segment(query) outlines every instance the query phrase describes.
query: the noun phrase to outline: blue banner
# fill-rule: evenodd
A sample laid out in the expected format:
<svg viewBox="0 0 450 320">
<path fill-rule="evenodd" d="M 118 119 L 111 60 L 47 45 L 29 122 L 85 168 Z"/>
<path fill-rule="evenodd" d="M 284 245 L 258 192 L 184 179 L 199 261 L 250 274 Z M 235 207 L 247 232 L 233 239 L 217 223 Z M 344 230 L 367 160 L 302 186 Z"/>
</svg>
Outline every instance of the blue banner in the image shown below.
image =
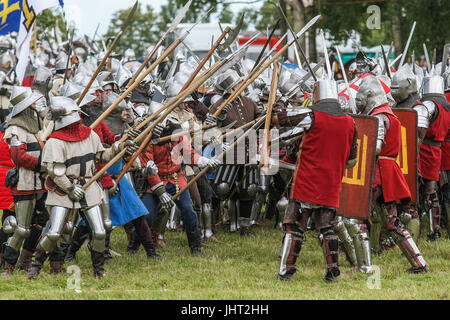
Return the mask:
<svg viewBox="0 0 450 320">
<path fill-rule="evenodd" d="M 22 0 L 0 0 L 0 35 L 4 35 L 8 34 L 12 32 L 19 32 L 22 10 Z"/>
</svg>

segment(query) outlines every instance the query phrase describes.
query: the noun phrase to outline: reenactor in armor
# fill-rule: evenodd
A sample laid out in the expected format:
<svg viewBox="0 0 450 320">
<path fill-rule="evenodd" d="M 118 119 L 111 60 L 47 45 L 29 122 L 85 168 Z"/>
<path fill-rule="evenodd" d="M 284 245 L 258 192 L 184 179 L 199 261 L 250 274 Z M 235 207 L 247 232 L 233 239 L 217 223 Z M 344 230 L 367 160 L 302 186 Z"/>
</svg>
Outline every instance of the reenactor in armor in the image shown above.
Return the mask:
<svg viewBox="0 0 450 320">
<path fill-rule="evenodd" d="M 184 191 L 177 200 L 173 201 L 172 197 L 187 184 L 183 171 L 181 169 L 181 162 L 187 164 L 196 165 L 201 168 L 208 167 L 214 170 L 220 165 L 219 161 L 206 158 L 195 152 L 187 138 L 182 136 L 176 140 L 158 143 L 149 145 L 147 149 L 140 157 L 142 166 L 148 168 L 149 161 L 153 161 L 159 171 L 157 175 L 148 175 L 148 188 L 143 196 L 143 200 L 149 212 L 149 220 L 153 232 L 158 232 L 161 228 L 163 211 L 157 209 L 158 205 L 164 210 L 170 212 L 171 208 L 176 204 L 181 212 L 181 217 L 188 240 L 188 244 L 193 255 L 197 255 L 201 253 L 201 232 L 198 225 L 198 217 L 192 206 L 190 193 L 189 190 Z M 177 120 L 173 115 L 169 115 L 164 119 L 162 123 L 165 128 L 161 135 L 162 137 L 171 135 L 173 131 L 181 128 Z M 183 158 L 179 159 L 181 153 Z"/>
<path fill-rule="evenodd" d="M 129 128 L 129 124 L 133 124 L 135 118 L 132 107 L 122 100 L 122 103 L 113 110 L 104 120 L 109 129 L 116 134 L 122 134 Z M 106 109 L 114 103 L 119 97 L 119 86 L 111 72 L 103 71 L 98 75 L 97 80 L 99 84 L 102 89 L 101 96 L 101 100 L 103 108 Z"/>
<path fill-rule="evenodd" d="M 298 155 L 297 166 L 294 174 L 290 197 L 283 222 L 284 234 L 281 255 L 280 269 L 277 278 L 281 280 L 292 280 L 296 270 L 296 261 L 303 243 L 309 217 L 314 214 L 316 230 L 323 236 L 323 247 L 326 269 L 325 281 L 329 282 L 336 281 L 340 273 L 338 265 L 339 253 L 338 238 L 334 230 L 336 222 L 336 210 L 339 206 L 339 196 L 345 167 L 352 167 L 356 164 L 357 136 L 355 124 L 351 117 L 342 112 L 338 99 L 335 80 L 319 80 L 314 85 L 313 93 L 314 101 L 314 106 L 295 109 L 274 110 L 272 125 L 276 127 L 283 126 L 295 126 L 306 132 L 302 137 L 301 150 Z M 327 155 L 333 154 L 333 160 Z"/>
<path fill-rule="evenodd" d="M 63 84 L 66 71 L 67 59 L 68 59 L 67 54 L 66 54 L 62 51 L 61 51 L 57 58 L 55 65 L 55 72 L 56 72 L 53 78 L 52 88 L 51 89 L 49 95 L 51 97 L 58 96 L 60 95 L 59 90 L 59 89 Z M 69 68 L 67 72 L 67 80 L 70 80 L 71 71 L 70 66 L 70 62 L 69 64 Z"/>
<path fill-rule="evenodd" d="M 396 108 L 412 108 L 420 99 L 416 78 L 410 67 L 406 64 L 401 67 L 393 74 L 392 79 L 391 86 L 390 86 L 392 95 L 396 103 L 393 107 Z"/>
<path fill-rule="evenodd" d="M 419 197 L 421 198 L 422 209 L 428 218 L 429 224 L 429 232 L 428 237 L 432 240 L 438 240 L 441 235 L 440 228 L 441 210 L 438 197 L 437 186 L 439 179 L 439 171 L 441 167 L 442 144 L 447 136 L 450 124 L 450 104 L 446 99 L 444 92 L 444 79 L 440 76 L 428 76 L 423 79 L 422 90 L 422 99 L 412 107 L 418 112 L 418 123 L 419 139 L 421 143 L 419 147 L 419 173 L 421 177 L 421 184 Z"/>
<path fill-rule="evenodd" d="M 28 278 L 33 279 L 37 278 L 44 262 L 48 255 L 52 253 L 65 229 L 69 227 L 68 220 L 74 210 L 80 210 L 80 215 L 86 219 L 92 231 L 92 239 L 89 245 L 94 272 L 94 276 L 101 278 L 104 274 L 104 256 L 106 232 L 100 207 L 103 193 L 99 183 L 95 182 L 83 190 L 83 186 L 89 179 L 93 177 L 97 169 L 96 163 L 108 161 L 127 146 L 127 154 L 131 154 L 137 149 L 130 140 L 122 143 L 117 142 L 109 149 L 104 148 L 97 134 L 88 127 L 81 125 L 80 108 L 72 99 L 64 97 L 52 97 L 50 107 L 52 117 L 55 122 L 55 130 L 49 137 L 43 151 L 42 158 L 42 167 L 46 169 L 48 175 L 45 183 L 48 193 L 46 204 L 49 208 L 50 218 L 40 240 L 31 269 L 28 273 Z"/>
<path fill-rule="evenodd" d="M 212 197 L 213 191 L 205 176 L 201 176 L 196 182 L 192 184 L 189 190 L 193 201 L 194 209 L 198 214 L 203 241 L 209 240 L 216 243 L 220 241 L 214 236 L 212 224 L 213 219 L 212 204 Z M 200 132 L 202 121 L 205 124 L 217 124 L 217 118 L 212 115 L 207 107 L 200 100 L 195 100 L 192 96 L 197 97 L 197 92 L 185 99 L 173 112 L 180 124 L 182 130 L 189 130 L 194 129 L 198 132 Z M 195 69 L 189 62 L 180 63 L 179 71 L 172 78 L 167 81 L 167 95 L 169 101 L 178 95 L 186 82 Z M 202 153 L 202 143 L 210 141 L 203 141 L 202 136 L 194 132 L 193 137 L 193 147 L 196 152 Z M 190 181 L 199 171 L 197 167 L 189 165 L 185 165 L 183 170 L 188 181 Z M 209 134 L 205 133 L 204 137 L 209 137 Z"/>
<path fill-rule="evenodd" d="M 411 194 L 408 185 L 402 172 L 396 161 L 398 155 L 400 151 L 401 133 L 401 126 L 400 122 L 394 114 L 389 105 L 384 89 L 376 77 L 365 77 L 361 83 L 356 98 L 356 104 L 360 113 L 370 115 L 378 118 L 378 131 L 376 149 L 377 155 L 372 202 L 378 201 L 382 203 L 382 214 L 388 217 L 384 223 L 386 234 L 392 238 L 408 260 L 412 267 L 406 271 L 409 273 L 422 273 L 427 272 L 428 266 L 410 234 L 404 227 L 397 215 L 397 201 L 403 205 L 407 211 L 410 204 Z M 372 212 L 374 205 L 372 204 Z"/>
<path fill-rule="evenodd" d="M 396 104 L 392 108 L 412 108 L 420 99 L 416 77 L 409 66 L 405 64 L 394 73 L 390 87 L 392 96 L 395 100 Z M 420 231 L 420 220 L 419 215 L 416 209 L 416 204 L 411 204 L 409 212 L 400 212 L 400 218 L 407 228 L 417 243 Z"/>
<path fill-rule="evenodd" d="M 10 156 L 15 165 L 14 169 L 9 171 L 6 180 L 5 184 L 11 187 L 11 193 L 14 199 L 17 226 L 14 231 L 14 234 L 8 240 L 4 253 L 5 267 L 4 276 L 8 276 L 12 274 L 18 259 L 21 246 L 23 242 L 30 234 L 30 227 L 32 220 L 32 216 L 36 206 L 36 202 L 40 200 L 46 192 L 41 174 L 44 170 L 41 166 L 41 159 L 43 143 L 38 134 L 41 128 L 40 120 L 36 108 L 36 101 L 42 98 L 42 94 L 32 92 L 31 88 L 25 87 L 15 86 L 12 92 L 10 102 L 10 107 L 12 110 L 7 119 L 6 128 L 3 138 L 10 146 Z"/>
<path fill-rule="evenodd" d="M 441 184 L 440 182 L 444 209 L 446 213 L 446 219 L 448 236 L 450 239 L 450 124 L 448 130 L 441 148 L 442 152 L 441 161 Z M 448 103 L 450 103 L 450 73 L 447 72 L 445 82 L 445 95 Z"/>
<path fill-rule="evenodd" d="M 259 172 L 248 165 L 249 161 L 248 147 L 242 148 L 234 148 L 234 160 L 232 164 L 226 164 L 219 169 L 214 180 L 215 193 L 222 199 L 227 198 L 233 191 L 235 184 L 242 180 L 241 186 L 228 201 L 228 210 L 230 218 L 230 231 L 236 231 L 239 227 L 241 236 L 255 236 L 250 231 L 251 214 L 253 202 L 257 187 L 257 176 Z M 226 106 L 218 117 L 219 121 L 223 126 L 235 123 L 231 128 L 237 128 L 255 119 L 260 115 L 260 111 L 255 102 L 248 97 L 240 95 L 230 104 Z M 235 70 L 230 69 L 219 75 L 216 81 L 216 89 L 222 96 L 210 109 L 210 113 L 214 113 L 224 102 L 242 80 Z"/>
</svg>

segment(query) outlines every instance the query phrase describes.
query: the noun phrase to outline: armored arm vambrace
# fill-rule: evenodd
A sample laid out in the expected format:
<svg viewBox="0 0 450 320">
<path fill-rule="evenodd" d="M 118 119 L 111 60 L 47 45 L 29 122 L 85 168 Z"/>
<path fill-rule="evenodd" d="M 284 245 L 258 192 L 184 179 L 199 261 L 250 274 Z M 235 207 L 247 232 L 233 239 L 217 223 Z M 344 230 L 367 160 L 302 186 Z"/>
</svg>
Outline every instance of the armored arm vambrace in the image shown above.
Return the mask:
<svg viewBox="0 0 450 320">
<path fill-rule="evenodd" d="M 382 145 L 384 141 L 386 134 L 386 132 L 389 126 L 389 120 L 386 116 L 381 114 L 378 114 L 374 116 L 379 119 L 378 126 L 377 138 L 376 151 L 377 156 L 381 151 Z"/>
<path fill-rule="evenodd" d="M 273 114 L 271 122 L 273 126 L 278 127 L 282 126 L 283 127 L 291 127 L 295 126 L 298 127 L 303 128 L 308 131 L 311 127 L 313 119 L 313 114 L 311 109 L 307 108 L 303 108 L 296 110 L 284 110 Z"/>
<path fill-rule="evenodd" d="M 46 165 L 48 175 L 58 187 L 66 193 L 69 193 L 73 188 L 73 184 L 67 176 L 65 175 L 66 171 L 66 167 L 64 164 L 58 163 L 50 163 Z"/>
<path fill-rule="evenodd" d="M 412 108 L 417 111 L 418 115 L 418 124 L 419 144 L 421 144 L 424 138 L 432 120 L 436 112 L 437 111 L 436 106 L 432 101 L 424 101 L 423 104 L 418 104 Z"/>
</svg>

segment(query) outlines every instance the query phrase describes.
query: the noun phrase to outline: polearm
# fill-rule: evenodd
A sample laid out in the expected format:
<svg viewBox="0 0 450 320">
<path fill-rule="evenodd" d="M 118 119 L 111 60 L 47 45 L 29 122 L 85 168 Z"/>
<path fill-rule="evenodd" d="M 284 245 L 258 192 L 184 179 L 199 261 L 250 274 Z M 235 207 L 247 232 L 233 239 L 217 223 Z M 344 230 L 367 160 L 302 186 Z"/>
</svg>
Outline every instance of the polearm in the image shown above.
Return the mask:
<svg viewBox="0 0 450 320">
<path fill-rule="evenodd" d="M 383 59 L 385 67 L 384 67 L 387 74 L 390 79 L 392 79 L 392 77 L 389 66 L 388 59 L 388 58 L 385 53 L 384 48 L 381 44 L 381 49 L 383 57 Z M 414 50 L 413 52 L 413 58 L 414 56 Z M 414 58 L 413 59 L 414 61 Z"/>
<path fill-rule="evenodd" d="M 125 174 L 126 174 L 133 164 L 133 163 L 137 158 L 147 147 L 151 140 L 152 136 L 153 129 L 163 120 L 181 103 L 185 100 L 185 98 L 193 92 L 208 79 L 220 68 L 220 65 L 224 64 L 224 59 L 216 64 L 214 68 L 207 71 L 202 74 L 199 78 L 194 80 L 190 86 L 177 96 L 176 101 L 172 106 L 168 108 L 166 106 L 164 113 L 157 119 L 148 127 L 149 131 L 144 140 L 141 144 L 137 151 L 133 154 L 131 158 L 118 177 L 115 181 L 117 185 Z"/>
<path fill-rule="evenodd" d="M 175 30 L 178 25 L 184 18 L 193 0 L 189 0 L 184 7 L 180 10 L 172 23 L 169 28 L 163 35 L 159 40 L 149 55 L 140 66 L 131 79 L 128 83 L 127 86 L 128 87 L 132 84 L 154 56 L 158 49 L 162 44 L 167 35 Z"/>
<path fill-rule="evenodd" d="M 398 66 L 398 69 L 402 66 L 406 57 L 409 47 L 412 37 L 413 34 L 415 29 L 416 23 L 416 21 L 414 21 L 413 25 L 410 32 L 406 45 L 404 49 L 402 59 L 401 58 L 400 62 Z"/>
<path fill-rule="evenodd" d="M 126 28 L 130 22 L 136 10 L 138 5 L 138 1 L 137 0 L 135 4 L 133 7 L 130 12 L 130 13 L 122 26 L 121 30 L 116 36 L 113 42 L 106 53 L 98 67 L 85 88 L 77 101 L 78 106 L 84 98 L 97 76 L 105 65 L 107 59 L 110 55 L 119 41 L 124 32 Z"/>
<path fill-rule="evenodd" d="M 178 138 L 178 137 L 193 133 L 198 130 L 205 130 L 210 129 L 216 127 L 216 125 L 214 124 L 207 124 L 209 125 L 204 125 L 200 128 L 192 128 L 192 129 L 179 132 L 165 137 L 159 139 L 158 143 L 172 141 L 172 139 Z"/>
<path fill-rule="evenodd" d="M 192 29 L 204 18 L 202 16 L 190 29 L 186 31 L 184 35 L 175 41 L 142 75 L 140 75 L 138 79 L 134 81 L 116 101 L 109 107 L 103 113 L 95 122 L 90 125 L 91 129 L 95 128 L 101 121 L 105 118 L 119 105 L 121 101 L 127 97 L 145 78 L 149 74 L 186 38 L 189 34 Z M 147 118 L 145 122 L 141 123 L 137 128 L 138 129 L 142 128 L 145 124 L 151 121 Z"/>
<path fill-rule="evenodd" d="M 235 146 L 250 133 L 261 125 L 265 121 L 265 117 L 263 116 L 259 118 L 259 119 L 252 127 L 241 135 L 234 143 L 229 146 L 223 151 L 214 157 L 213 159 L 216 159 L 223 158 L 229 150 L 234 149 Z M 207 173 L 209 169 L 209 167 L 207 166 L 201 170 L 194 178 L 189 181 L 185 187 L 184 187 L 177 193 L 172 197 L 173 202 L 174 201 L 186 190 L 201 177 Z"/>
<path fill-rule="evenodd" d="M 115 156 L 86 183 L 83 187 L 84 191 L 93 183 L 101 177 L 111 166 L 122 158 L 126 154 L 126 149 L 124 149 Z M 199 75 L 200 80 L 194 80 L 192 85 L 182 93 L 179 94 L 173 101 L 172 105 L 178 106 L 174 102 L 179 102 L 183 100 L 191 93 L 197 88 L 196 85 L 205 81 L 209 78 L 204 74 L 208 73 L 205 71 L 200 77 Z M 149 126 L 137 137 L 132 141 L 136 144 L 140 143 L 144 139 L 149 136 L 151 136 L 151 133 L 156 125 L 156 124 Z M 144 126 L 164 110 L 164 108 L 162 108 L 156 112 L 146 119 L 135 128 L 139 129 Z M 127 135 L 124 135 L 118 142 L 123 142 L 127 139 Z M 217 62 L 216 64 L 211 67 L 208 71 L 212 69 L 221 63 Z M 164 119 L 167 114 L 169 114 L 164 113 L 161 119 Z M 176 98 L 180 96 L 180 99 Z"/>
<path fill-rule="evenodd" d="M 272 57 L 265 65 L 257 68 L 251 72 L 241 84 L 222 104 L 217 110 L 214 114 L 214 116 L 218 116 L 224 107 L 228 104 L 233 101 L 258 77 L 275 61 L 289 48 L 289 46 L 293 44 L 296 39 L 306 32 L 320 17 L 319 14 L 312 19 L 298 32 L 294 38 L 294 40 L 288 43 L 281 48 L 279 52 Z M 272 53 L 270 51 L 266 58 Z M 282 40 L 281 38 L 279 42 Z"/>
<path fill-rule="evenodd" d="M 428 73 L 431 73 L 431 63 L 429 57 L 428 51 L 425 43 L 423 43 L 423 45 L 424 53 L 427 64 L 427 69 Z"/>
<path fill-rule="evenodd" d="M 274 67 L 272 73 L 272 80 L 268 99 L 267 112 L 265 120 L 264 132 L 263 135 L 261 153 L 261 158 L 260 165 L 264 171 L 268 172 L 268 165 L 270 153 L 270 147 L 269 143 L 270 137 L 270 126 L 273 107 L 276 101 L 276 96 L 278 85 L 279 72 L 278 71 L 278 62 L 274 62 Z"/>
<path fill-rule="evenodd" d="M 185 90 L 201 70 L 206 63 L 220 44 L 227 34 L 231 31 L 231 27 L 227 27 L 222 33 L 220 36 L 202 60 L 195 70 L 191 75 L 182 88 L 181 91 Z"/>
<path fill-rule="evenodd" d="M 317 81 L 317 77 L 313 71 L 308 59 L 307 58 L 305 54 L 303 49 L 298 40 L 299 36 L 298 34 L 296 35 L 291 26 L 283 10 L 279 4 L 278 5 L 277 7 L 286 24 L 291 32 L 294 38 L 293 42 L 294 41 L 302 56 L 303 60 L 305 60 L 306 65 L 308 70 L 312 74 L 314 81 Z M 314 24 L 316 20 L 315 19 L 319 17 L 321 15 L 314 17 L 300 32 L 305 28 L 310 29 L 308 28 L 312 25 L 311 23 L 314 19 Z M 326 54 L 323 59 L 327 60 L 328 56 Z M 310 25 L 309 27 L 307 26 Z"/>
<path fill-rule="evenodd" d="M 278 27 L 281 20 L 282 19 L 278 19 L 278 20 L 274 26 L 263 47 L 257 58 L 253 67 L 252 70 L 253 71 L 259 63 L 272 37 L 274 33 Z"/>
<path fill-rule="evenodd" d="M 73 29 L 70 36 L 69 45 L 69 52 L 66 63 L 65 73 L 63 82 L 63 86 L 66 83 L 68 75 L 67 76 L 68 70 L 68 69 L 71 53 L 72 55 L 72 48 L 74 31 Z"/>
</svg>

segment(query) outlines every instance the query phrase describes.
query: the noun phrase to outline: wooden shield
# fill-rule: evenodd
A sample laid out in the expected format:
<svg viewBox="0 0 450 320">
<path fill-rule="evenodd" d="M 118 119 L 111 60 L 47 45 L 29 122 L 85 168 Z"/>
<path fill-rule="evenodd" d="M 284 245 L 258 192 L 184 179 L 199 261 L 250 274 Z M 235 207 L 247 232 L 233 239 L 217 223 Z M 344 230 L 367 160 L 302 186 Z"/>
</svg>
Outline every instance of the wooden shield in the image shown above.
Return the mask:
<svg viewBox="0 0 450 320">
<path fill-rule="evenodd" d="M 418 170 L 418 150 L 417 141 L 418 131 L 417 126 L 418 116 L 415 110 L 403 108 L 393 109 L 394 114 L 397 116 L 401 124 L 401 146 L 399 155 L 397 161 L 405 177 L 411 193 L 411 200 L 414 204 L 417 200 L 418 188 L 418 178 L 417 174 Z"/>
<path fill-rule="evenodd" d="M 372 201 L 372 187 L 374 174 L 376 155 L 376 144 L 378 123 L 378 119 L 371 116 L 351 115 L 355 122 L 358 135 L 358 149 L 357 163 L 353 168 L 345 170 L 340 196 L 339 207 L 336 214 L 351 218 L 367 219 L 369 214 L 371 199 Z"/>
</svg>

